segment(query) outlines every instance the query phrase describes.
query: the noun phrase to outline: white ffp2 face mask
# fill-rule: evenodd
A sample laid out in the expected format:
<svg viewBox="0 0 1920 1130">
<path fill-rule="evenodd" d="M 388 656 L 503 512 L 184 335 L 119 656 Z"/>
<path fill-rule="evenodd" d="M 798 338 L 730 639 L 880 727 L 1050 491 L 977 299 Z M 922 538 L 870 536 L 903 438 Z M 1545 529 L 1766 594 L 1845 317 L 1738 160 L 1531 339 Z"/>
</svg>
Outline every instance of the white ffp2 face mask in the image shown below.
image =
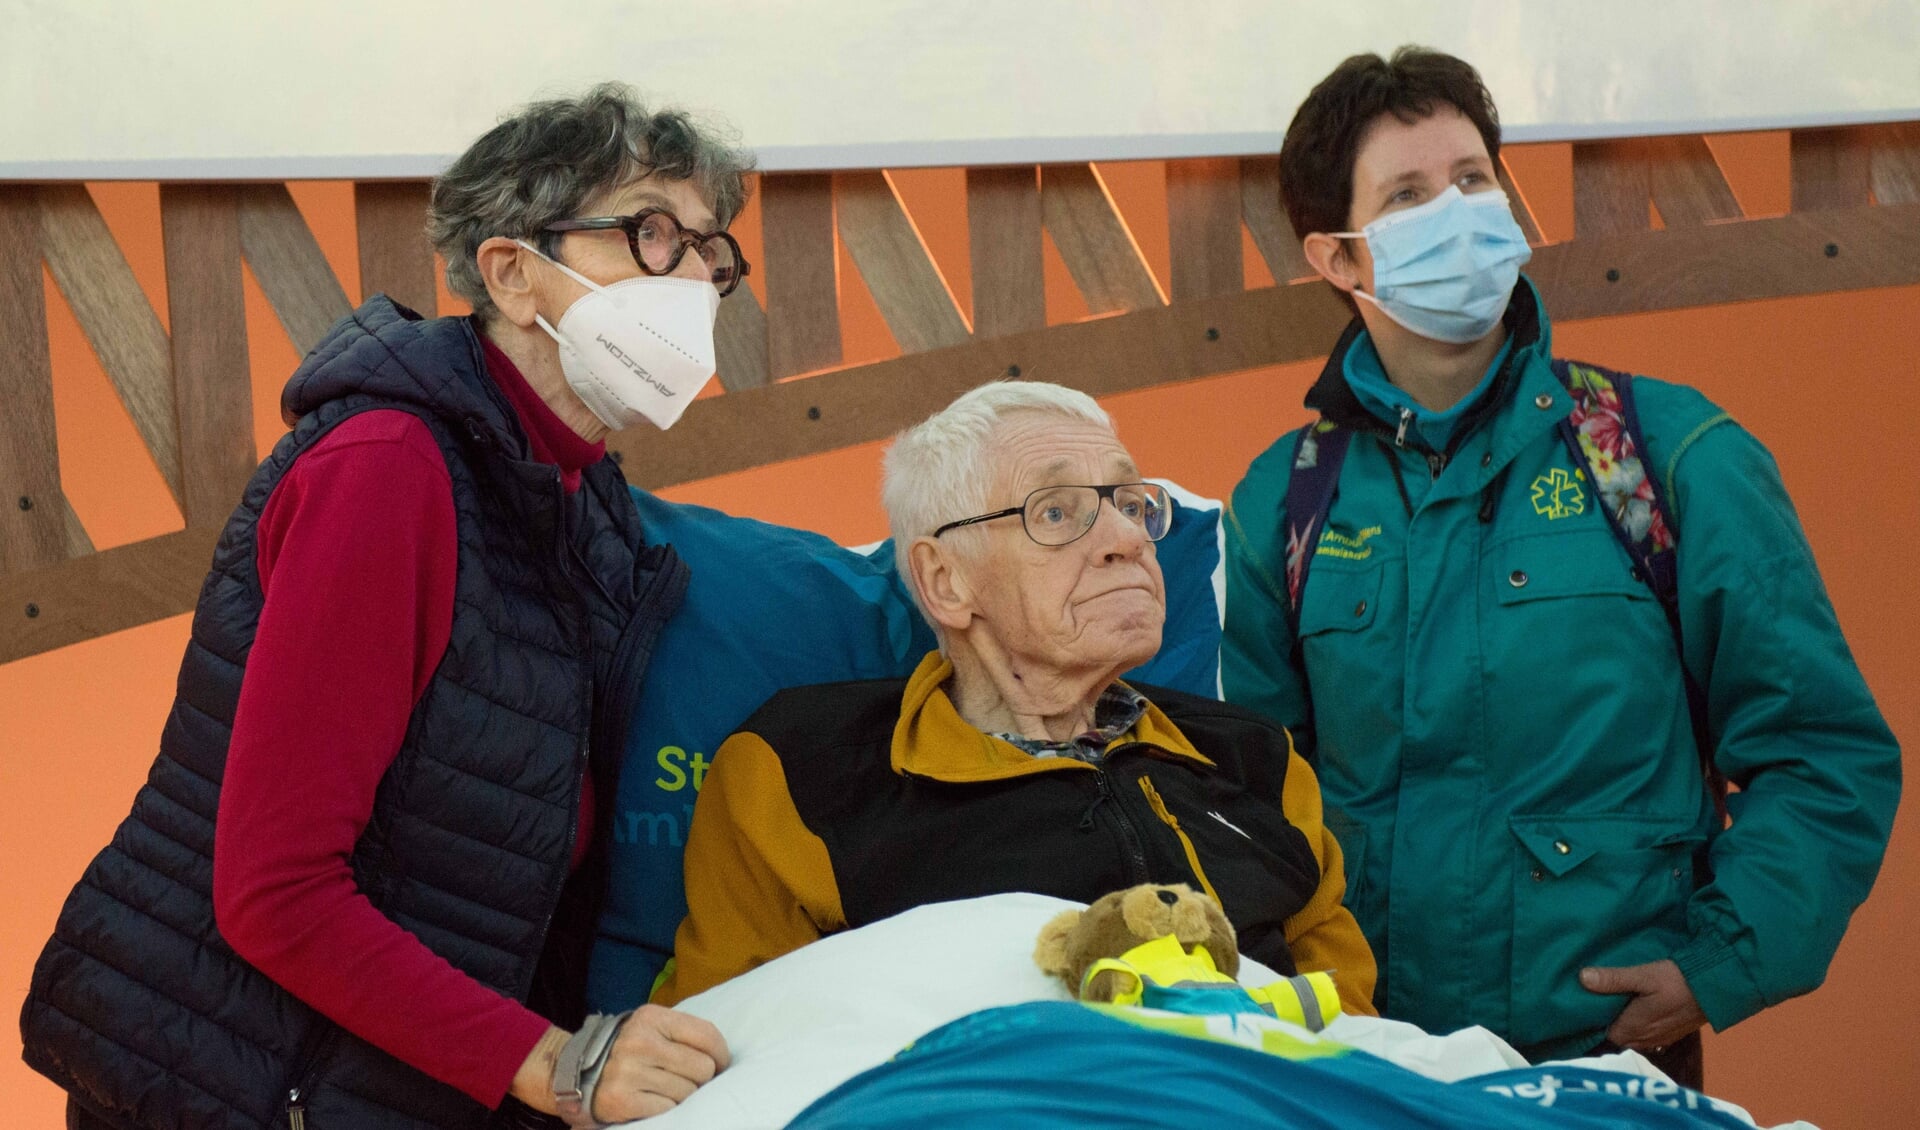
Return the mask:
<svg viewBox="0 0 1920 1130">
<path fill-rule="evenodd" d="M 708 281 L 666 276 L 641 276 L 602 287 L 523 241 L 518 242 L 589 290 L 563 312 L 557 328 L 536 313 L 536 321 L 557 343 L 564 378 L 590 411 L 611 429 L 622 430 L 645 418 L 664 431 L 672 426 L 717 370 L 713 329 L 720 301 L 718 290 Z"/>
</svg>

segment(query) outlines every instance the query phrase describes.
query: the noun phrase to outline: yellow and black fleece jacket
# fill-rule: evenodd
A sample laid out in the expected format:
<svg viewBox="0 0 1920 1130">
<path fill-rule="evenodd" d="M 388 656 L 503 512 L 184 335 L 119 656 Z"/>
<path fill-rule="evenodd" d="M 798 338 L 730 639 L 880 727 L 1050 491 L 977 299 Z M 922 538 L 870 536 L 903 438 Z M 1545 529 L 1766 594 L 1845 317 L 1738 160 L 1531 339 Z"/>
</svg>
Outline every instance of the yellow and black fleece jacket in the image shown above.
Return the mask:
<svg viewBox="0 0 1920 1130">
<path fill-rule="evenodd" d="M 944 689 L 952 666 L 936 651 L 908 678 L 801 687 L 777 694 L 720 747 L 696 804 L 684 861 L 690 913 L 677 932 L 675 962 L 653 1000 L 672 1004 L 831 933 L 872 923 L 922 904 L 1010 892 L 1034 892 L 1085 902 L 1141 882 L 1188 883 L 1215 896 L 1238 931 L 1241 951 L 1283 973 L 1331 970 L 1346 1011 L 1372 1015 L 1375 961 L 1352 915 L 1341 905 L 1345 884 L 1340 848 L 1323 825 L 1319 785 L 1283 727 L 1236 706 L 1169 690 L 1137 686 L 1151 703 L 1137 724 L 1109 745 L 1099 766 L 1070 758 L 1037 758 L 963 721 Z"/>
</svg>

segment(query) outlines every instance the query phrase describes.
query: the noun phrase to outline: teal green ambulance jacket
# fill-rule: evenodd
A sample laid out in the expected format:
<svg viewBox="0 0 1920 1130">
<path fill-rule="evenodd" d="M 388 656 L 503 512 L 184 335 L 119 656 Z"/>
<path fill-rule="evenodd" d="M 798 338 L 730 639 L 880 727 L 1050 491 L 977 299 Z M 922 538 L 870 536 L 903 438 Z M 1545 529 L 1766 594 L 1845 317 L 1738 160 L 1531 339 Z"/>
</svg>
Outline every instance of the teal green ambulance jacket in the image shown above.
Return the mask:
<svg viewBox="0 0 1920 1130">
<path fill-rule="evenodd" d="M 1716 1030 L 1817 985 L 1883 858 L 1901 783 L 1899 750 L 1849 652 L 1775 464 L 1759 442 L 1693 389 L 1642 378 L 1633 382 L 1652 474 L 1662 476 L 1675 512 L 1685 662 L 1704 689 L 1713 760 L 1736 786 L 1723 832 L 1703 778 L 1673 634 L 1656 598 L 1638 578 L 1554 426 L 1573 406 L 1550 369 L 1550 329 L 1531 284 L 1522 279 L 1506 316 L 1514 347 L 1490 390 L 1443 455 L 1424 450 L 1366 412 L 1345 382 L 1342 359 L 1361 331 L 1348 330 L 1306 404 L 1355 431 L 1304 591 L 1297 649 L 1284 612 L 1284 501 L 1296 439 L 1288 434 L 1255 461 L 1232 497 L 1227 536 L 1227 603 L 1222 675 L 1225 697 L 1287 723 L 1319 772 L 1330 825 L 1346 853 L 1350 906 L 1378 958 L 1380 1011 L 1438 1032 L 1481 1023 L 1535 1058 L 1579 1054 L 1598 1043 L 1627 998 L 1589 994 L 1576 980 L 1581 967 L 1674 959 Z"/>
</svg>

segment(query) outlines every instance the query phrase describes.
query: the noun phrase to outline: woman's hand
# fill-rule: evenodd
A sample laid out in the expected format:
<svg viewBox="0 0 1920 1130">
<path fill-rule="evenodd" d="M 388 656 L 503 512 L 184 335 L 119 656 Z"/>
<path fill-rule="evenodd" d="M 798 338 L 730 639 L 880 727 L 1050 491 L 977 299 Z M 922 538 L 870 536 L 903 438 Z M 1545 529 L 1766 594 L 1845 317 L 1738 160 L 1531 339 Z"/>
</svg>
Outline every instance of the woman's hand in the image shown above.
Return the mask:
<svg viewBox="0 0 1920 1130">
<path fill-rule="evenodd" d="M 619 1122 L 648 1117 L 674 1108 L 730 1064 L 730 1052 L 718 1029 L 704 1019 L 653 1004 L 638 1009 L 621 1027 L 600 1078 L 591 1114 L 601 1122 Z"/>
<path fill-rule="evenodd" d="M 730 1053 L 718 1030 L 707 1020 L 659 1006 L 647 1004 L 634 1012 L 620 1028 L 596 1087 L 591 1115 L 601 1123 L 615 1123 L 653 1116 L 674 1108 L 730 1064 Z M 571 1034 L 557 1027 L 549 1029 L 522 1064 L 509 1093 L 528 1106 L 547 1114 L 557 1113 L 553 1091 L 553 1076 L 558 1057 Z"/>
</svg>

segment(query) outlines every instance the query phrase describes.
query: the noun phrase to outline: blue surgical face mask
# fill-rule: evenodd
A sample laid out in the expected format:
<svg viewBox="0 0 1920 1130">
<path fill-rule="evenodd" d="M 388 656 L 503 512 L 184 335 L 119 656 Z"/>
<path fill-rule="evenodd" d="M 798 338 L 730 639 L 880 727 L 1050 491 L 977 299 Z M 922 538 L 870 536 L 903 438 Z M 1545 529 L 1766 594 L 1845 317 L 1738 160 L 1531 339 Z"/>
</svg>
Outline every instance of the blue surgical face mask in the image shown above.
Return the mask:
<svg viewBox="0 0 1920 1130">
<path fill-rule="evenodd" d="M 1491 190 L 1468 195 L 1453 185 L 1429 202 L 1377 218 L 1360 232 L 1331 233 L 1338 238 L 1365 238 L 1374 263 L 1374 293 L 1355 291 L 1356 298 L 1372 303 L 1396 323 L 1418 335 L 1443 342 L 1463 344 L 1484 338 L 1502 319 L 1521 267 L 1531 259 L 1531 249 L 1511 214 L 1505 192 Z"/>
</svg>

